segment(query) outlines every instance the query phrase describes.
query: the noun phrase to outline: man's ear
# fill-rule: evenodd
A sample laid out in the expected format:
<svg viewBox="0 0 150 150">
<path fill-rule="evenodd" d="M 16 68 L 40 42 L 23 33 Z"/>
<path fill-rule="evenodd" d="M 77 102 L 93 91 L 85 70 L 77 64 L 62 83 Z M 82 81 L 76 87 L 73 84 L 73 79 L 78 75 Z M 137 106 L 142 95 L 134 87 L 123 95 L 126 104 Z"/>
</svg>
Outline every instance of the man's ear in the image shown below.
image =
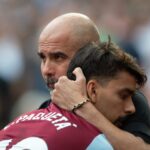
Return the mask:
<svg viewBox="0 0 150 150">
<path fill-rule="evenodd" d="M 96 80 L 92 79 L 93 80 L 89 80 L 87 84 L 87 93 L 89 97 L 90 100 L 94 103 L 96 103 L 97 95 L 98 82 Z"/>
</svg>

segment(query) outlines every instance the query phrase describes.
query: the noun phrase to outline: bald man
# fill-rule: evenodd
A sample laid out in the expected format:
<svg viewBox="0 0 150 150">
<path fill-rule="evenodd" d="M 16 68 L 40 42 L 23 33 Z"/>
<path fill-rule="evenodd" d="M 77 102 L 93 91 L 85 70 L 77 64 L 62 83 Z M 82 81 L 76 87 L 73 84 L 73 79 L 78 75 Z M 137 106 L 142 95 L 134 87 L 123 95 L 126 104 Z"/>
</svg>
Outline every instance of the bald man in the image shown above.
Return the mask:
<svg viewBox="0 0 150 150">
<path fill-rule="evenodd" d="M 50 22 L 45 28 L 42 32 L 39 39 L 39 51 L 38 53 L 42 61 L 41 62 L 41 69 L 42 75 L 49 89 L 54 89 L 54 85 L 57 81 L 60 76 L 65 75 L 67 71 L 68 65 L 73 56 L 77 51 L 78 49 L 82 47 L 86 44 L 92 41 L 98 43 L 99 41 L 99 35 L 98 30 L 94 23 L 86 16 L 81 14 L 75 13 L 70 13 L 58 17 Z"/>
</svg>

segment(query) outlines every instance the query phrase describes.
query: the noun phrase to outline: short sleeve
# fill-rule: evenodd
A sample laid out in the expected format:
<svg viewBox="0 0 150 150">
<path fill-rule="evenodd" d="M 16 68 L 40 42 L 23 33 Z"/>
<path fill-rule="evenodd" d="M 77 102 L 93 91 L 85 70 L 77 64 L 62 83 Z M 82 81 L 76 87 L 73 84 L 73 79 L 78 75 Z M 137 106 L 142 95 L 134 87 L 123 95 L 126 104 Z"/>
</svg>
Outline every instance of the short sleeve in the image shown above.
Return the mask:
<svg viewBox="0 0 150 150">
<path fill-rule="evenodd" d="M 105 136 L 106 135 L 101 134 L 97 136 L 96 136 L 87 148 L 86 150 L 114 150 L 112 146 L 109 142 Z"/>
</svg>

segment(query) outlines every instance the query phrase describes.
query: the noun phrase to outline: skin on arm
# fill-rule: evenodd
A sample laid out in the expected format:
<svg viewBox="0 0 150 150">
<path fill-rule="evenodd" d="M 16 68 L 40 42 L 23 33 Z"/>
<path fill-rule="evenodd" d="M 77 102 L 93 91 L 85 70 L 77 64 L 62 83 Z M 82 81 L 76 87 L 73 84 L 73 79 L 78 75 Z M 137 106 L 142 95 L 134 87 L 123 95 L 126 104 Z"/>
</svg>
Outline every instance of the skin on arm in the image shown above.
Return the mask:
<svg viewBox="0 0 150 150">
<path fill-rule="evenodd" d="M 120 129 L 114 125 L 103 115 L 99 112 L 91 102 L 87 102 L 81 107 L 75 111 L 76 114 L 82 117 L 89 122 L 95 126 L 101 131 L 102 131 L 113 146 L 115 150 L 134 150 L 132 149 L 141 150 L 150 150 L 150 145 L 146 144 L 141 138 L 136 137 L 133 135 L 127 132 Z M 76 68 L 73 73 L 77 76 L 75 81 L 69 80 L 66 76 L 60 77 L 59 81 L 55 84 L 55 88 L 52 95 L 52 101 L 64 109 L 68 110 L 72 110 L 74 106 L 82 102 L 86 99 L 87 99 L 87 95 L 85 86 L 86 80 L 80 68 Z"/>
</svg>

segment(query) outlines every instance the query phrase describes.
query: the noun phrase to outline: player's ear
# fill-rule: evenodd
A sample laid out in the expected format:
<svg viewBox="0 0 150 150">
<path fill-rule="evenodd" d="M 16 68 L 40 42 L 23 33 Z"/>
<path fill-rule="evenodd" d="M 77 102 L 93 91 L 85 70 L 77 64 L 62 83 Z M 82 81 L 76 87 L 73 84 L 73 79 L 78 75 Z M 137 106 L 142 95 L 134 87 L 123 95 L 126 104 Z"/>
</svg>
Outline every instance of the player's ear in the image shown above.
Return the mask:
<svg viewBox="0 0 150 150">
<path fill-rule="evenodd" d="M 87 84 L 87 93 L 89 97 L 89 98 L 94 104 L 96 102 L 97 96 L 98 83 L 99 82 L 94 79 L 91 80 L 89 80 Z"/>
</svg>

